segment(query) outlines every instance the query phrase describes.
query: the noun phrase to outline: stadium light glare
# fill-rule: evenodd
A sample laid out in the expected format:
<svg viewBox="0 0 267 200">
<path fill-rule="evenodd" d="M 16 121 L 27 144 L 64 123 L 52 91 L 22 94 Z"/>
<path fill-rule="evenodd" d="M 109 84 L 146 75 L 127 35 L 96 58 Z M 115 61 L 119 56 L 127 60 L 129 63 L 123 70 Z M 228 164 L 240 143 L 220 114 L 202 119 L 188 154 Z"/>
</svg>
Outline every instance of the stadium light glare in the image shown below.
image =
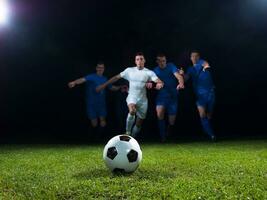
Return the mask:
<svg viewBox="0 0 267 200">
<path fill-rule="evenodd" d="M 8 21 L 9 10 L 8 5 L 6 0 L 0 0 L 0 25 L 6 25 Z"/>
</svg>

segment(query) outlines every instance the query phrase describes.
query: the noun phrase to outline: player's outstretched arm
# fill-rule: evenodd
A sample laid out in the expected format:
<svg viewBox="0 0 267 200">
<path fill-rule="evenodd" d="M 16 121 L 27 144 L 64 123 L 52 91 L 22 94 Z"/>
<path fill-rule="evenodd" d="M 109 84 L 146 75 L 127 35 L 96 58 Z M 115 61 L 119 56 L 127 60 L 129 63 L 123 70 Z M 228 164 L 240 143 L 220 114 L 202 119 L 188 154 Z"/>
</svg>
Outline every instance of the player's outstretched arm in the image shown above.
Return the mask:
<svg viewBox="0 0 267 200">
<path fill-rule="evenodd" d="M 99 92 L 106 88 L 109 84 L 112 84 L 120 79 L 121 79 L 121 75 L 119 74 L 115 76 L 114 76 L 108 80 L 108 81 L 103 84 L 98 86 L 96 89 L 97 92 Z"/>
<path fill-rule="evenodd" d="M 179 90 L 180 89 L 184 89 L 185 85 L 184 87 L 184 79 L 182 75 L 181 75 L 177 72 L 175 72 L 174 75 L 178 81 L 179 85 L 178 83 L 177 89 Z"/>
<path fill-rule="evenodd" d="M 185 82 L 189 80 L 190 78 L 190 76 L 187 70 L 187 73 L 185 73 L 182 67 L 179 71 L 179 74 L 183 77 L 184 81 Z"/>
<path fill-rule="evenodd" d="M 153 88 L 153 82 L 152 81 L 148 81 L 146 84 L 146 88 L 149 89 L 149 90 Z"/>
<path fill-rule="evenodd" d="M 68 87 L 71 88 L 75 87 L 75 86 L 83 83 L 87 81 L 86 80 L 83 76 L 82 78 L 77 79 L 68 83 Z"/>
<path fill-rule="evenodd" d="M 116 86 L 112 85 L 110 88 L 111 91 L 117 91 L 121 90 L 122 91 L 128 90 L 128 86 L 126 85 L 122 85 Z"/>
<path fill-rule="evenodd" d="M 158 90 L 161 90 L 159 89 L 163 88 L 164 84 L 163 80 L 162 82 L 158 77 L 155 81 L 152 81 L 156 83 L 156 87 L 154 87 Z"/>
<path fill-rule="evenodd" d="M 210 66 L 208 62 L 206 61 L 204 61 L 202 65 L 203 67 L 203 71 L 205 71 L 205 70 L 210 68 Z"/>
<path fill-rule="evenodd" d="M 110 91 L 116 91 L 120 90 L 121 86 L 115 86 L 113 85 L 110 87 Z"/>
<path fill-rule="evenodd" d="M 158 90 L 161 90 L 159 89 L 163 88 L 164 84 L 162 80 L 159 79 L 155 73 L 155 72 L 150 70 L 148 73 L 150 78 L 149 79 L 148 81 L 154 81 L 152 82 L 156 83 L 156 87 L 154 87 Z M 147 85 L 146 86 L 147 88 Z"/>
</svg>

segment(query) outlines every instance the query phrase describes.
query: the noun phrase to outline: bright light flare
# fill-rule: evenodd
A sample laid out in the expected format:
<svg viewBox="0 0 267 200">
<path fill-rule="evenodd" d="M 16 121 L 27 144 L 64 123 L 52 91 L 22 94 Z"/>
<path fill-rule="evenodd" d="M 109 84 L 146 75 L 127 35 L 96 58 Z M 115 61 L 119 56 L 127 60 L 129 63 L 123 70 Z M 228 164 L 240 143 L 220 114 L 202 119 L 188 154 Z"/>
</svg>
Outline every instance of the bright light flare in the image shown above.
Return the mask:
<svg viewBox="0 0 267 200">
<path fill-rule="evenodd" d="M 0 0 L 0 25 L 4 25 L 7 24 L 8 21 L 9 11 L 8 5 L 6 0 Z"/>
</svg>

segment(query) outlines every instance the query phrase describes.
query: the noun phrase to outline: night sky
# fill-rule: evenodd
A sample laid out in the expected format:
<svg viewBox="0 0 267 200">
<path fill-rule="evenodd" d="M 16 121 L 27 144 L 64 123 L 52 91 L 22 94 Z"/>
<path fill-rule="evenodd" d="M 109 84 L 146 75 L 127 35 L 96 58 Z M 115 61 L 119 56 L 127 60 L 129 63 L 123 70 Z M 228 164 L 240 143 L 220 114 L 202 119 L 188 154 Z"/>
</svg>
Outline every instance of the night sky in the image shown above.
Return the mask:
<svg viewBox="0 0 267 200">
<path fill-rule="evenodd" d="M 14 142 L 23 141 L 71 141 L 84 138 L 85 133 L 90 132 L 89 123 L 85 114 L 84 86 L 80 86 L 72 90 L 68 89 L 67 83 L 72 80 L 94 72 L 95 66 L 98 60 L 103 60 L 106 65 L 105 76 L 110 77 L 122 71 L 125 67 L 134 65 L 134 54 L 138 51 L 144 52 L 147 62 L 147 67 L 151 69 L 155 66 L 155 57 L 157 53 L 162 52 L 166 54 L 169 61 L 185 68 L 190 65 L 189 54 L 192 49 L 198 49 L 213 69 L 214 80 L 216 85 L 216 106 L 214 118 L 214 124 L 216 132 L 219 137 L 261 137 L 267 135 L 266 121 L 267 117 L 267 75 L 267 11 L 267 0 L 233 0 L 217 1 L 211 0 L 149 1 L 102 1 L 80 1 L 60 0 L 50 3 L 46 1 L 10 1 L 10 2 L 12 9 L 12 13 L 9 24 L 5 27 L 0 27 L 0 51 L 1 127 L 1 133 L 2 141 Z M 179 94 L 179 111 L 176 125 L 178 137 L 197 138 L 202 135 L 190 83 L 186 89 Z M 108 93 L 109 114 L 108 119 L 110 135 L 120 134 L 124 129 L 113 116 L 120 94 L 114 94 Z M 150 106 L 148 116 L 143 129 L 143 137 L 157 138 L 153 103 L 154 93 L 150 92 Z"/>
</svg>

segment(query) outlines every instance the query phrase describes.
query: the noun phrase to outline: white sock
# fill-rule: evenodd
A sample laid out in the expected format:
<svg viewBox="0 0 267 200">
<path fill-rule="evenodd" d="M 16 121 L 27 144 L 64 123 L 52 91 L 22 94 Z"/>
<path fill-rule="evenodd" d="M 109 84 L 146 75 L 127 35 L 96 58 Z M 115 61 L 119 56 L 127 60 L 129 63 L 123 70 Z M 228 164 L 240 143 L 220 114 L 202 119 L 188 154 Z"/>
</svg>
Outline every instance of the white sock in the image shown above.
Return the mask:
<svg viewBox="0 0 267 200">
<path fill-rule="evenodd" d="M 133 128 L 132 134 L 131 135 L 132 137 L 136 137 L 136 135 L 140 132 L 141 128 L 141 126 L 139 127 L 135 125 Z"/>
<path fill-rule="evenodd" d="M 133 125 L 135 121 L 135 115 L 131 115 L 129 112 L 127 117 L 126 124 L 126 131 L 127 133 L 131 133 L 131 130 Z"/>
</svg>

